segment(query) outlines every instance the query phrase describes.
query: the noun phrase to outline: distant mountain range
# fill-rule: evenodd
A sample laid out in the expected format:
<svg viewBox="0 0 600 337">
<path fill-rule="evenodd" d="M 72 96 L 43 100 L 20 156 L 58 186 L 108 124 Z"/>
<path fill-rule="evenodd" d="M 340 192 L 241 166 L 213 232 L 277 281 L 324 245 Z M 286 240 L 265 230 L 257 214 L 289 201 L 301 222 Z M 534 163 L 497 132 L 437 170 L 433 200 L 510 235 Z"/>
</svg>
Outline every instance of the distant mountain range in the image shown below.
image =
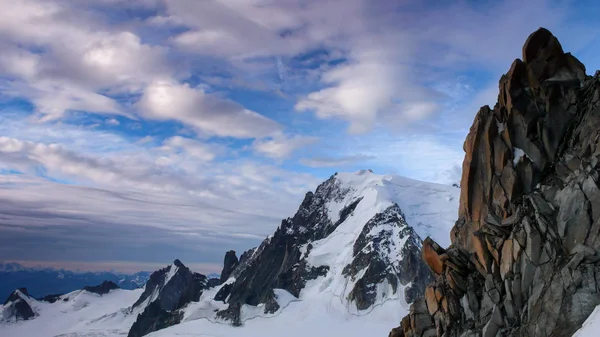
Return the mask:
<svg viewBox="0 0 600 337">
<path fill-rule="evenodd" d="M 64 270 L 32 268 L 28 268 L 17 263 L 0 263 L 0 302 L 2 302 L 17 288 L 26 287 L 30 295 L 37 298 L 52 294 L 62 294 L 70 292 L 74 290 L 81 289 L 86 286 L 99 284 L 105 281 L 111 281 L 118 285 L 121 289 L 135 289 L 144 286 L 152 272 L 140 272 L 133 274 L 124 274 L 108 272 L 77 272 Z"/>
</svg>

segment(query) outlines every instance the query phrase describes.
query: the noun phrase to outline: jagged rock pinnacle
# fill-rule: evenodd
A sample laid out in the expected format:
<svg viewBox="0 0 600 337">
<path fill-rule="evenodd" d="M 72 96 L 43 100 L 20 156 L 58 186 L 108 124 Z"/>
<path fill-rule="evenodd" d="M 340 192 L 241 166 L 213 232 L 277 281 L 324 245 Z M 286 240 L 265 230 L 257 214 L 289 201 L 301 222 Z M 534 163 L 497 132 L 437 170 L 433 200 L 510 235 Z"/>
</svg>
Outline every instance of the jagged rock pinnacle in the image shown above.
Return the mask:
<svg viewBox="0 0 600 337">
<path fill-rule="evenodd" d="M 478 112 L 464 144 L 465 153 L 458 220 L 450 233 L 452 245 L 445 250 L 430 239 L 425 240 L 423 249 L 424 259 L 436 275 L 435 281 L 428 286 L 424 298 L 411 305 L 410 314 L 402 319 L 401 326 L 392 330 L 390 337 L 412 336 L 507 336 L 556 337 L 571 336 L 600 302 L 600 288 L 598 282 L 600 253 L 600 160 L 600 72 L 593 78 L 587 77 L 585 66 L 569 53 L 565 53 L 557 38 L 544 27 L 529 35 L 524 45 L 522 58 L 514 61 L 507 74 L 500 79 L 498 101 L 494 108 L 485 105 Z"/>
</svg>

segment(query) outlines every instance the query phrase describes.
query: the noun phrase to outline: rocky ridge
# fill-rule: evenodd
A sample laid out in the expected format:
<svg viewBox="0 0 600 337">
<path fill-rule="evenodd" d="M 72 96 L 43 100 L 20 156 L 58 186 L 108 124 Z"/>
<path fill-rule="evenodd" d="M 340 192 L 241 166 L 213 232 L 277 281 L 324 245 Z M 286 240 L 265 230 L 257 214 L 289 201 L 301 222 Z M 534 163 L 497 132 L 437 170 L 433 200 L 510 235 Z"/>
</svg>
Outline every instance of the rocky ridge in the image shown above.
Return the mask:
<svg viewBox="0 0 600 337">
<path fill-rule="evenodd" d="M 331 236 L 347 234 L 337 229 L 353 220 L 361 204 L 369 205 L 373 200 L 364 200 L 365 196 L 336 174 L 317 187 L 316 191 L 307 193 L 294 217 L 284 219 L 273 235 L 264 240 L 259 247 L 243 254 L 237 263 L 232 263 L 235 259 L 231 256 L 225 258 L 226 267 L 223 274 L 230 276 L 230 281 L 222 286 L 214 299 L 228 303 L 227 308 L 216 313 L 218 318 L 229 321 L 234 325 L 242 325 L 241 308 L 245 305 L 255 306 L 264 305 L 264 314 L 271 314 L 281 309 L 273 289 L 284 289 L 298 299 L 307 283 L 320 277 L 333 279 L 338 271 L 332 271 L 333 261 L 326 261 L 314 258 L 314 250 L 323 249 L 323 241 L 334 241 Z M 403 297 L 410 301 L 420 296 L 425 284 L 430 280 L 431 274 L 420 258 L 421 250 L 421 239 L 406 222 L 398 204 L 391 203 L 358 222 L 360 231 L 352 243 L 350 260 L 342 265 L 339 277 L 347 280 L 342 297 L 359 311 L 367 309 L 383 296 L 378 288 L 382 283 L 391 286 L 391 295 L 396 293 L 402 285 L 404 293 Z M 365 170 L 349 178 L 369 180 L 373 173 Z"/>
<path fill-rule="evenodd" d="M 151 275 L 140 298 L 134 303 L 130 310 L 144 310 L 138 315 L 136 320 L 129 330 L 128 337 L 138 337 L 180 323 L 183 317 L 183 313 L 179 310 L 191 302 L 197 302 L 207 286 L 207 279 L 204 275 L 190 271 L 181 261 L 175 260 L 171 265 L 155 272 Z"/>
<path fill-rule="evenodd" d="M 565 53 L 556 37 L 546 29 L 541 28 L 529 36 L 523 48 L 522 58 L 514 61 L 509 71 L 500 80 L 498 101 L 494 108 L 482 107 L 477 114 L 464 144 L 465 153 L 458 220 L 450 234 L 452 244 L 446 250 L 429 238 L 423 244 L 423 258 L 435 274 L 435 280 L 425 289 L 425 296 L 411 304 L 409 315 L 402 319 L 401 325 L 390 332 L 390 337 L 475 336 L 491 337 L 500 336 L 571 336 L 600 302 L 600 227 L 600 191 L 597 184 L 600 174 L 600 71 L 594 77 L 586 76 L 585 66 L 569 53 Z"/>
<path fill-rule="evenodd" d="M 7 321 L 12 321 L 27 320 L 35 318 L 36 314 L 30 303 L 34 299 L 30 297 L 26 288 L 21 288 L 16 290 L 7 298 L 2 307 L 2 320 Z"/>
</svg>

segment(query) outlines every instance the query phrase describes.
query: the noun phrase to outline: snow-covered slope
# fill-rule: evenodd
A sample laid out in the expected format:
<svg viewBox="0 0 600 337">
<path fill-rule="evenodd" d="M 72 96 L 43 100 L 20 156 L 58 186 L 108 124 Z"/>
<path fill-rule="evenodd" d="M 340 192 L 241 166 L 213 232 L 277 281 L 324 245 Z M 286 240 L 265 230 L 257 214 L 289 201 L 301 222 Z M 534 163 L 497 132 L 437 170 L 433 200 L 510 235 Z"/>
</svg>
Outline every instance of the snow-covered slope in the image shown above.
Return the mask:
<svg viewBox="0 0 600 337">
<path fill-rule="evenodd" d="M 342 188 L 346 188 L 351 191 L 342 201 L 329 203 L 328 207 L 331 218 L 336 220 L 336 214 L 343 205 L 361 196 L 369 198 L 372 205 L 370 212 L 378 212 L 395 203 L 400 207 L 405 217 L 406 222 L 413 228 L 421 238 L 430 236 L 442 246 L 448 246 L 450 242 L 449 233 L 457 218 L 460 189 L 450 185 L 445 185 L 415 180 L 395 175 L 381 175 L 375 174 L 368 170 L 362 170 L 355 173 L 338 173 L 336 177 Z"/>
<path fill-rule="evenodd" d="M 105 329 L 93 333 L 108 335 L 126 332 L 129 324 L 129 336 L 140 336 L 150 333 L 156 336 L 188 335 L 193 336 L 281 336 L 284 330 L 288 336 L 311 334 L 317 336 L 334 334 L 349 336 L 384 335 L 406 313 L 409 303 L 421 294 L 430 276 L 429 270 L 421 260 L 421 239 L 430 235 L 443 244 L 449 244 L 448 233 L 457 215 L 459 188 L 417 181 L 397 176 L 376 175 L 367 169 L 353 173 L 338 173 L 307 194 L 295 215 L 282 221 L 281 226 L 257 247 L 241 255 L 239 260 L 229 252 L 225 283 L 214 287 L 203 275 L 192 273 L 179 261 L 154 273 L 144 288 L 126 296 L 119 290 L 120 297 L 111 308 L 89 310 L 87 317 L 75 315 L 73 310 L 41 310 L 33 321 L 0 326 L 0 335 L 8 331 L 18 335 L 34 324 L 43 324 L 46 315 L 58 318 L 59 311 L 67 318 L 60 333 L 93 331 L 100 323 Z M 103 305 L 89 302 L 88 306 L 99 309 Z M 48 306 L 42 302 L 40 309 Z M 107 296 L 115 296 L 112 291 Z"/>
<path fill-rule="evenodd" d="M 572 336 L 574 337 L 596 337 L 600 336 L 600 306 L 597 306 L 587 319 L 583 324 L 581 328 Z"/>
<path fill-rule="evenodd" d="M 115 289 L 104 295 L 100 295 L 82 290 L 78 290 L 61 296 L 53 303 L 31 299 L 29 303 L 37 315 L 34 320 L 2 322 L 0 326 L 0 336 L 117 336 L 126 334 L 137 316 L 126 313 L 126 309 L 142 294 L 142 289 L 130 290 Z"/>
</svg>

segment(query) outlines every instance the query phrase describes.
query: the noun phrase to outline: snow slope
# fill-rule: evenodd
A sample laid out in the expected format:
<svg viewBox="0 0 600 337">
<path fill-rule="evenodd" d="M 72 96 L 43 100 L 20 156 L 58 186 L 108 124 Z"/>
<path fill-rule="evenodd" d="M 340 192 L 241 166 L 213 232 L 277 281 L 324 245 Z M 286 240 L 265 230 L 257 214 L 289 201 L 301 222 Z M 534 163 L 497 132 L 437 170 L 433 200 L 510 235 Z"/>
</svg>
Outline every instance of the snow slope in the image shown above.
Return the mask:
<svg viewBox="0 0 600 337">
<path fill-rule="evenodd" d="M 142 289 L 130 290 L 115 289 L 102 296 L 97 294 L 79 290 L 63 295 L 54 303 L 33 300 L 29 302 L 33 309 L 39 316 L 32 320 L 0 323 L 0 336 L 12 337 L 21 336 L 115 336 L 126 335 L 129 328 L 134 322 L 136 315 L 129 312 L 127 307 L 131 306 L 142 293 Z"/>
<path fill-rule="evenodd" d="M 381 336 L 387 336 L 392 326 L 397 325 L 399 320 L 406 312 L 406 308 L 397 302 L 390 301 L 376 307 L 367 315 L 356 316 L 347 312 L 344 304 L 332 297 L 314 298 L 310 300 L 291 301 L 283 310 L 271 317 L 263 317 L 246 321 L 243 327 L 233 327 L 227 324 L 214 323 L 206 319 L 199 319 L 185 322 L 153 333 L 147 336 L 158 337 L 185 336 L 212 337 L 304 337 L 308 336 L 315 337 L 343 336 L 348 337 Z"/>
<path fill-rule="evenodd" d="M 429 235 L 444 248 L 450 244 L 449 234 L 458 216 L 458 205 L 460 194 L 460 189 L 454 186 L 431 183 L 411 179 L 395 175 L 378 175 L 366 170 L 362 170 L 355 173 L 338 173 L 336 177 L 346 187 L 353 191 L 341 202 L 329 204 L 330 216 L 334 222 L 339 211 L 348 201 L 362 195 L 366 198 L 370 198 L 373 208 L 371 212 L 381 211 L 393 203 L 397 204 L 401 209 L 408 224 L 415 229 L 419 236 L 423 239 Z"/>
<path fill-rule="evenodd" d="M 596 337 L 600 336 L 600 306 L 597 306 L 590 316 L 587 319 L 582 326 L 572 337 Z"/>
</svg>

